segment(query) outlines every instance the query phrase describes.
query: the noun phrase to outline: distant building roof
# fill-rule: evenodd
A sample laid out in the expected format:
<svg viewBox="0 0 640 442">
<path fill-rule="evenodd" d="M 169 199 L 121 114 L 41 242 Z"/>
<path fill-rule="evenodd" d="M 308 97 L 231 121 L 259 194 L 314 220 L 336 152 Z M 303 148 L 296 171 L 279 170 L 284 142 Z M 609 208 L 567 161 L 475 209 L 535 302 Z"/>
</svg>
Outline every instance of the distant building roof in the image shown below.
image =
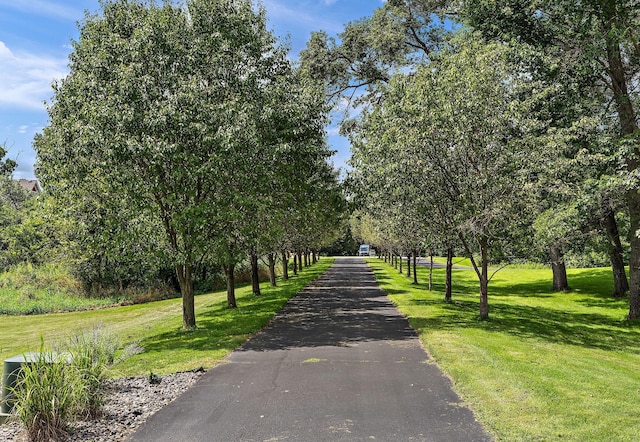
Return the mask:
<svg viewBox="0 0 640 442">
<path fill-rule="evenodd" d="M 26 190 L 30 192 L 41 193 L 42 191 L 40 186 L 37 180 L 36 180 L 19 179 L 18 181 L 21 186 Z"/>
</svg>

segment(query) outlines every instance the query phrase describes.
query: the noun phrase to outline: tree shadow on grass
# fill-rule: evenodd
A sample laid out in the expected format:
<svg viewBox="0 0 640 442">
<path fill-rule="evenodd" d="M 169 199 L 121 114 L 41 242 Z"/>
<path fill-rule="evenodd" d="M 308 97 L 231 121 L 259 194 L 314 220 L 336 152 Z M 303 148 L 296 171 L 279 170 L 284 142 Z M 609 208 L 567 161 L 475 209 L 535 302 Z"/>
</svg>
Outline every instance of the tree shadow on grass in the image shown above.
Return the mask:
<svg viewBox="0 0 640 442">
<path fill-rule="evenodd" d="M 266 325 L 273 315 L 273 312 L 283 305 L 287 301 L 279 297 L 270 298 L 262 296 L 259 304 L 248 305 L 246 304 L 237 309 L 229 309 L 222 305 L 217 306 L 200 315 L 197 320 L 198 328 L 194 330 L 185 330 L 178 328 L 144 339 L 140 343 L 146 353 L 161 352 L 165 351 L 169 348 L 173 350 L 187 350 L 196 352 L 215 351 L 223 350 L 226 354 L 233 350 L 243 343 L 249 336 Z"/>
<path fill-rule="evenodd" d="M 185 350 L 196 352 L 214 352 L 220 354 L 226 354 L 232 351 L 242 344 L 252 335 L 267 325 L 277 311 L 283 307 L 289 299 L 309 284 L 314 285 L 322 278 L 316 278 L 325 271 L 314 266 L 304 269 L 301 276 L 291 276 L 289 280 L 276 287 L 270 287 L 262 286 L 262 296 L 256 297 L 248 293 L 238 294 L 237 300 L 239 307 L 235 309 L 226 308 L 226 300 L 203 306 L 197 313 L 197 329 L 187 330 L 177 327 L 172 330 L 142 339 L 139 343 L 145 350 L 144 354 L 149 354 L 165 352 L 169 349 L 178 351 Z"/>
<path fill-rule="evenodd" d="M 640 323 L 615 320 L 608 316 L 595 313 L 564 312 L 539 306 L 527 306 L 496 302 L 490 304 L 490 320 L 480 321 L 478 317 L 478 303 L 469 301 L 446 304 L 436 301 L 418 301 L 414 304 L 429 306 L 429 304 L 446 313 L 435 317 L 413 317 L 410 321 L 416 329 L 454 331 L 461 328 L 471 328 L 514 335 L 524 339 L 543 340 L 547 342 L 613 351 L 620 351 L 632 353 L 640 353 Z"/>
<path fill-rule="evenodd" d="M 568 269 L 568 278 L 571 289 L 568 293 L 587 293 L 591 299 L 577 301 L 587 305 L 600 306 L 617 306 L 628 302 L 628 298 L 616 298 L 612 297 L 613 289 L 613 280 L 610 268 L 595 268 L 591 269 Z M 552 298 L 559 295 L 552 291 L 552 277 L 551 270 L 548 270 L 548 277 L 531 281 L 505 283 L 493 281 L 489 283 L 489 297 L 515 296 L 545 298 Z M 453 273 L 453 286 L 454 294 L 465 295 L 479 293 L 479 282 L 473 271 L 465 274 Z M 434 272 L 434 290 L 444 291 L 444 272 L 441 268 Z M 421 275 L 423 281 L 427 279 Z"/>
<path fill-rule="evenodd" d="M 629 300 L 612 298 L 611 294 L 612 282 L 610 269 L 594 269 L 570 271 L 569 280 L 572 287 L 577 310 L 583 307 L 599 307 L 610 309 L 611 315 L 599 311 L 565 311 L 560 306 L 556 309 L 548 306 L 554 297 L 563 297 L 563 293 L 550 293 L 550 280 L 543 279 L 510 284 L 500 283 L 489 286 L 489 298 L 490 320 L 479 321 L 478 281 L 470 277 L 476 275 L 454 276 L 453 303 L 444 303 L 438 294 L 444 293 L 444 272 L 439 269 L 440 276 L 434 271 L 434 293 L 425 292 L 424 299 L 415 295 L 415 286 L 406 289 L 398 288 L 384 288 L 388 294 L 401 296 L 413 289 L 414 297 L 407 303 L 425 308 L 425 313 L 440 312 L 437 316 L 424 317 L 415 315 L 410 319 L 412 326 L 419 330 L 442 330 L 453 331 L 463 328 L 471 328 L 514 335 L 522 338 L 613 351 L 640 353 L 640 321 L 629 322 L 614 316 L 616 311 L 623 311 Z M 546 305 L 527 305 L 517 302 L 509 301 L 506 297 L 531 298 L 550 298 Z"/>
</svg>

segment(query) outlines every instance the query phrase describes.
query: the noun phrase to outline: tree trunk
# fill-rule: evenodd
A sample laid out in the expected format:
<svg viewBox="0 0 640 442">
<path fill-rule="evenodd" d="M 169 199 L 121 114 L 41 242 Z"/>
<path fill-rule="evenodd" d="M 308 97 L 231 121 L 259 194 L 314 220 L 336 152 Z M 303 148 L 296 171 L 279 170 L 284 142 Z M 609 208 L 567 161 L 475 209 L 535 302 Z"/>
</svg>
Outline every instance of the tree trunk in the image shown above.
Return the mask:
<svg viewBox="0 0 640 442">
<path fill-rule="evenodd" d="M 411 253 L 407 253 L 407 277 L 410 278 L 411 276 Z"/>
<path fill-rule="evenodd" d="M 489 319 L 488 294 L 488 248 L 489 250 L 488 240 L 485 236 L 478 239 L 478 244 L 480 248 L 481 259 L 480 268 L 475 260 L 471 249 L 463 234 L 459 231 L 458 235 L 472 263 L 472 264 L 480 283 L 480 320 L 485 320 Z"/>
<path fill-rule="evenodd" d="M 607 234 L 608 242 L 608 250 L 610 257 L 613 275 L 614 285 L 613 297 L 624 297 L 627 295 L 629 288 L 623 257 L 623 250 L 621 242 L 617 223 L 614 212 L 610 207 L 606 207 L 603 222 L 603 226 Z"/>
<path fill-rule="evenodd" d="M 200 276 L 200 277 L 202 281 L 206 281 L 208 276 L 208 266 L 204 265 L 201 265 Z"/>
<path fill-rule="evenodd" d="M 433 285 L 433 253 L 434 252 L 430 251 L 430 256 L 429 275 L 429 280 L 428 287 L 429 291 L 432 291 Z"/>
<path fill-rule="evenodd" d="M 417 257 L 418 253 L 415 251 L 414 250 L 413 259 L 413 283 L 417 285 L 418 284 L 417 273 Z"/>
<path fill-rule="evenodd" d="M 257 253 L 254 248 L 251 253 L 250 257 L 251 265 L 252 291 L 254 296 L 261 296 L 260 284 L 259 275 L 259 266 Z"/>
<path fill-rule="evenodd" d="M 174 272 L 171 272 L 171 276 L 170 277 L 171 279 L 170 284 L 171 282 L 171 287 L 177 292 L 178 292 L 182 293 L 181 289 L 180 282 L 177 275 L 178 273 L 177 268 L 179 267 L 176 267 Z"/>
<path fill-rule="evenodd" d="M 193 282 L 192 273 L 192 269 L 190 264 L 176 265 L 176 273 L 179 284 L 182 297 L 183 317 L 183 329 L 195 329 L 196 325 Z"/>
<path fill-rule="evenodd" d="M 631 190 L 628 195 L 630 222 L 630 235 L 631 249 L 629 267 L 629 309 L 628 320 L 636 319 L 640 318 L 640 237 L 636 234 L 640 229 L 640 193 L 636 190 Z"/>
<path fill-rule="evenodd" d="M 627 77 L 617 32 L 612 29 L 616 14 L 615 3 L 611 3 L 608 7 L 603 9 L 604 15 L 602 23 L 604 24 L 603 34 L 606 40 L 606 44 L 608 67 L 607 72 L 611 80 L 611 88 L 614 96 L 620 128 L 621 138 L 628 138 L 630 142 L 637 130 L 636 116 L 631 99 L 628 92 Z M 635 319 L 640 318 L 640 239 L 637 233 L 640 228 L 640 190 L 637 185 L 627 191 L 627 202 L 630 221 L 630 237 L 631 249 L 629 266 L 630 270 L 629 293 L 629 310 L 628 319 Z M 640 157 L 640 149 L 636 138 L 633 149 L 629 149 L 626 160 L 627 170 L 632 173 L 638 169 Z"/>
<path fill-rule="evenodd" d="M 399 266 L 399 273 L 402 274 L 404 273 L 403 268 L 403 260 L 401 254 L 398 256 Z"/>
<path fill-rule="evenodd" d="M 550 248 L 550 253 L 551 263 L 553 275 L 553 282 L 552 291 L 566 291 L 570 290 L 567 277 L 566 268 L 563 255 L 561 248 L 557 245 L 552 245 Z"/>
<path fill-rule="evenodd" d="M 453 250 L 450 246 L 447 250 L 446 274 L 445 277 L 445 302 L 452 302 L 452 276 L 453 254 Z"/>
<path fill-rule="evenodd" d="M 297 263 L 298 259 L 298 255 L 295 251 L 293 254 L 293 271 L 294 275 L 297 275 L 298 273 Z"/>
<path fill-rule="evenodd" d="M 235 293 L 235 277 L 234 273 L 235 269 L 235 264 L 224 264 L 223 269 L 226 277 L 227 293 L 227 304 L 228 308 L 237 308 Z"/>
<path fill-rule="evenodd" d="M 276 282 L 276 275 L 275 271 L 276 263 L 276 258 L 277 260 L 276 254 L 272 252 L 267 255 L 269 271 L 270 286 L 274 287 L 277 285 Z"/>
<path fill-rule="evenodd" d="M 282 267 L 283 277 L 284 281 L 289 279 L 288 270 L 288 264 L 289 260 L 288 253 L 284 250 L 281 251 L 282 261 Z"/>
<path fill-rule="evenodd" d="M 481 263 L 482 271 L 480 277 L 480 319 L 485 320 L 489 318 L 488 295 L 488 242 L 486 238 L 482 238 L 479 242 L 481 251 L 481 257 L 482 261 Z"/>
</svg>

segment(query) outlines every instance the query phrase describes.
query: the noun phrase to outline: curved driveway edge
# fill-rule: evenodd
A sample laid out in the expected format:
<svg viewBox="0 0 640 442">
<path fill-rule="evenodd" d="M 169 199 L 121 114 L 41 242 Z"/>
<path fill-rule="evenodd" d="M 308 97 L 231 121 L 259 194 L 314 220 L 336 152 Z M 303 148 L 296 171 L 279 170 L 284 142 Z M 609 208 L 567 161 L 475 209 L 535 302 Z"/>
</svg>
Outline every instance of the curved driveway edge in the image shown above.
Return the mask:
<svg viewBox="0 0 640 442">
<path fill-rule="evenodd" d="M 415 332 L 378 286 L 372 272 L 361 258 L 339 258 L 327 272 L 289 301 L 266 328 L 229 356 L 228 362 L 212 369 L 184 394 L 150 418 L 129 440 L 134 441 L 423 441 L 487 441 L 492 440 L 451 388 L 451 383 L 429 359 Z"/>
</svg>

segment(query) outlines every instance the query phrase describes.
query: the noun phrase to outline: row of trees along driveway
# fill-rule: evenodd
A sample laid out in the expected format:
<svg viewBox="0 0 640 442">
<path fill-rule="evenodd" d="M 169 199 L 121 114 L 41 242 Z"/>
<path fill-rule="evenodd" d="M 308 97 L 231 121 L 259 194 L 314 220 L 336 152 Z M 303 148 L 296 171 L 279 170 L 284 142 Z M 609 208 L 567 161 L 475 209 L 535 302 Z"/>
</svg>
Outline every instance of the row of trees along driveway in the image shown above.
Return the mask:
<svg viewBox="0 0 640 442">
<path fill-rule="evenodd" d="M 608 251 L 614 275 L 614 296 L 630 296 L 629 319 L 640 318 L 640 186 L 636 175 L 640 158 L 636 105 L 640 54 L 636 33 L 640 20 L 640 12 L 634 0 L 557 1 L 475 1 L 389 0 L 369 17 L 348 24 L 337 41 L 321 31 L 313 35 L 301 57 L 303 64 L 315 78 L 324 80 L 326 93 L 331 101 L 350 100 L 358 112 L 344 120 L 342 130 L 351 137 L 354 152 L 350 180 L 354 203 L 359 207 L 355 223 L 362 239 L 398 254 L 427 249 L 463 248 L 471 258 L 480 282 L 480 317 L 488 317 L 489 263 L 514 259 L 540 260 L 552 263 L 555 290 L 569 289 L 563 257 L 565 252 L 592 249 Z M 624 248 L 618 220 L 629 229 L 628 249 Z M 625 272 L 623 256 L 630 255 L 630 287 Z"/>
<path fill-rule="evenodd" d="M 324 239 L 304 232 L 326 232 L 341 211 L 341 195 L 336 176 L 326 161 L 331 154 L 323 136 L 328 114 L 322 90 L 287 59 L 287 51 L 266 28 L 265 11 L 254 6 L 250 0 L 188 0 L 185 5 L 136 1 L 103 1 L 100 15 L 87 15 L 81 24 L 79 40 L 73 42 L 69 75 L 54 85 L 55 94 L 48 106 L 50 123 L 34 141 L 38 156 L 37 173 L 49 193 L 53 194 L 67 211 L 75 213 L 79 223 L 91 223 L 89 212 L 115 221 L 129 215 L 146 224 L 146 241 L 175 267 L 182 295 L 184 328 L 195 328 L 193 271 L 202 261 L 223 263 L 228 279 L 228 306 L 236 307 L 233 279 L 234 265 L 249 254 L 315 247 Z"/>
</svg>

